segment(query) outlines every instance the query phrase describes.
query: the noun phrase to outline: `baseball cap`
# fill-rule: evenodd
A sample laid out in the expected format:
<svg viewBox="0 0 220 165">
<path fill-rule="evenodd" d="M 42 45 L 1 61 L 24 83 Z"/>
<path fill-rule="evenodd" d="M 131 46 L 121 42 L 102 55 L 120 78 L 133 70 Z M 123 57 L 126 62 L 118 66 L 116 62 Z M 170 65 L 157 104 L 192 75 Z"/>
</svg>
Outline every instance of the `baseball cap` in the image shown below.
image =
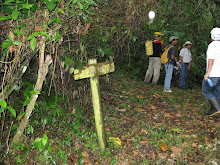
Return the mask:
<svg viewBox="0 0 220 165">
<path fill-rule="evenodd" d="M 170 42 L 177 39 L 179 38 L 175 36 L 171 36 L 169 39 Z"/>
</svg>

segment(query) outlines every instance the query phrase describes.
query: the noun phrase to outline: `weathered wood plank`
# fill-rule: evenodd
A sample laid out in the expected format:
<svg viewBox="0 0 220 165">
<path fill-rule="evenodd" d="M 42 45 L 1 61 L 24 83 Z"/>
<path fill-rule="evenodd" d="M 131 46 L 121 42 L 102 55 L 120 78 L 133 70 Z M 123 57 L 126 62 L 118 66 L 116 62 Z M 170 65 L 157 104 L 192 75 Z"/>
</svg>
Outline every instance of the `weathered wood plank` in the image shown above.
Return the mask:
<svg viewBox="0 0 220 165">
<path fill-rule="evenodd" d="M 115 71 L 115 67 L 113 62 L 109 63 L 110 62 L 105 62 L 101 63 L 95 64 L 90 64 L 87 66 L 86 66 L 82 69 L 74 69 L 74 78 L 75 80 L 87 78 L 94 77 L 99 75 L 103 75 L 108 73 L 113 72 Z"/>
<path fill-rule="evenodd" d="M 110 62 L 98 63 L 97 65 L 97 60 L 95 59 L 90 59 L 87 66 L 82 69 L 74 69 L 74 79 L 77 80 L 86 78 L 90 78 L 91 89 L 92 93 L 92 99 L 94 112 L 96 127 L 98 138 L 100 148 L 102 152 L 105 151 L 106 146 L 107 142 L 106 139 L 105 127 L 103 117 L 102 109 L 101 104 L 101 100 L 99 82 L 99 75 L 103 75 L 115 71 L 115 67 L 113 62 L 109 63 Z"/>
<path fill-rule="evenodd" d="M 92 93 L 92 98 L 94 113 L 96 126 L 98 138 L 100 148 L 102 152 L 105 150 L 107 142 L 106 141 L 105 127 L 104 123 L 102 110 L 101 103 L 100 89 L 99 84 L 99 77 L 98 75 L 94 77 L 92 77 L 91 76 L 90 81 Z M 96 59 L 91 59 L 93 60 L 89 60 L 89 64 L 95 64 L 97 63 Z"/>
</svg>

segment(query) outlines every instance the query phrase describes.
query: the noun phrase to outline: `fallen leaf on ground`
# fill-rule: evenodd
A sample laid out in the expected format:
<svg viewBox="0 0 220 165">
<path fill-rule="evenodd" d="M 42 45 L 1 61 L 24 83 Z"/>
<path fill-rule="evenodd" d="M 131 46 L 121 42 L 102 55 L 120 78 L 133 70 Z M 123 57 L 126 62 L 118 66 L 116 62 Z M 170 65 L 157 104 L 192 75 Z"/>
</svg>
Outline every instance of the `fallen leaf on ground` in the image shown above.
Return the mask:
<svg viewBox="0 0 220 165">
<path fill-rule="evenodd" d="M 145 130 L 142 128 L 140 132 L 140 134 L 145 135 L 147 132 L 147 130 Z"/>
<path fill-rule="evenodd" d="M 166 159 L 167 158 L 167 154 L 165 153 L 158 153 L 158 158 L 164 160 L 162 159 Z"/>
<path fill-rule="evenodd" d="M 143 100 L 144 96 L 140 95 L 138 95 L 137 98 L 142 98 Z"/>
<path fill-rule="evenodd" d="M 134 155 L 136 156 L 140 153 L 138 151 L 133 151 Z"/>
<path fill-rule="evenodd" d="M 75 146 L 76 148 L 80 148 L 80 147 L 78 142 L 75 142 Z"/>
<path fill-rule="evenodd" d="M 84 163 L 89 164 L 91 164 L 90 160 L 88 158 L 84 158 L 82 159 Z"/>
<path fill-rule="evenodd" d="M 52 145 L 52 148 L 55 149 L 60 148 L 58 146 L 54 145 Z"/>
<path fill-rule="evenodd" d="M 197 138 L 197 135 L 194 134 L 190 136 L 193 138 Z"/>
<path fill-rule="evenodd" d="M 180 138 L 184 139 L 185 138 L 189 138 L 191 136 L 189 135 L 181 135 Z"/>
<path fill-rule="evenodd" d="M 155 106 L 151 105 L 150 104 L 150 109 L 155 110 L 157 109 Z"/>
<path fill-rule="evenodd" d="M 184 148 L 185 147 L 189 146 L 189 143 L 185 141 L 183 144 Z"/>
<path fill-rule="evenodd" d="M 90 155 L 85 151 L 83 151 L 82 154 L 83 157 L 89 157 Z"/>
<path fill-rule="evenodd" d="M 151 143 L 148 141 L 140 141 L 140 144 L 145 145 L 147 145 Z"/>
<path fill-rule="evenodd" d="M 168 145 L 166 143 L 162 143 L 161 142 L 160 147 L 163 151 L 165 151 L 169 150 Z"/>
<path fill-rule="evenodd" d="M 164 117 L 174 117 L 169 114 L 165 114 Z"/>
<path fill-rule="evenodd" d="M 124 118 L 130 121 L 131 121 L 133 120 L 125 116 L 123 116 Z"/>
<path fill-rule="evenodd" d="M 198 152 L 198 148 L 194 148 L 193 151 L 194 152 Z"/>
<path fill-rule="evenodd" d="M 136 108 L 135 110 L 141 112 L 145 111 L 145 110 L 140 108 Z"/>
<path fill-rule="evenodd" d="M 171 149 L 173 153 L 180 153 L 184 150 L 183 149 L 173 146 L 171 146 Z"/>
<path fill-rule="evenodd" d="M 155 126 L 160 126 L 162 124 L 160 123 L 155 123 Z"/>
<path fill-rule="evenodd" d="M 152 152 L 151 157 L 152 160 L 155 160 L 155 154 L 156 153 Z"/>
<path fill-rule="evenodd" d="M 115 145 L 120 146 L 121 146 L 121 142 L 120 138 L 116 137 L 117 138 L 113 137 L 109 137 L 110 140 L 113 140 Z"/>
<path fill-rule="evenodd" d="M 127 109 L 122 109 L 116 108 L 117 111 L 121 112 L 125 112 L 126 110 Z"/>
<path fill-rule="evenodd" d="M 197 147 L 197 144 L 196 143 L 192 143 L 192 147 Z"/>
<path fill-rule="evenodd" d="M 180 117 L 181 115 L 182 114 L 178 113 L 177 112 L 176 117 Z"/>
</svg>

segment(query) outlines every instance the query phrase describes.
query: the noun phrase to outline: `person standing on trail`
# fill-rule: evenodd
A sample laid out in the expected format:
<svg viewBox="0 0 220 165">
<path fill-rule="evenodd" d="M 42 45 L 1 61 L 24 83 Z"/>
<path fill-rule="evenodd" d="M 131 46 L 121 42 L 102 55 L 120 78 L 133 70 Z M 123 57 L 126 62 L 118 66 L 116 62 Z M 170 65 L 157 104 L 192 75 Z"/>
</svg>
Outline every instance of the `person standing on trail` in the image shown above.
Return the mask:
<svg viewBox="0 0 220 165">
<path fill-rule="evenodd" d="M 170 88 L 172 78 L 173 68 L 174 61 L 178 62 L 177 61 L 177 59 L 175 57 L 175 47 L 173 46 L 176 46 L 178 42 L 178 37 L 174 36 L 171 36 L 169 39 L 170 44 L 166 46 L 167 50 L 170 46 L 171 47 L 168 52 L 168 53 L 167 57 L 169 58 L 169 62 L 168 62 L 164 64 L 166 72 L 166 74 L 164 84 L 164 92 L 168 92 L 170 93 L 172 92 Z"/>
<path fill-rule="evenodd" d="M 154 35 L 155 41 L 154 39 L 153 46 L 153 55 L 149 56 L 149 64 L 148 69 L 145 76 L 144 82 L 150 82 L 150 81 L 152 77 L 153 74 L 152 84 L 157 84 L 158 80 L 159 80 L 161 64 L 160 57 L 161 53 L 162 55 L 162 50 L 164 46 L 163 45 L 160 40 L 161 40 L 162 33 L 160 32 L 155 32 Z"/>
<path fill-rule="evenodd" d="M 203 83 L 203 93 L 206 98 L 209 102 L 211 106 L 210 110 L 206 114 L 206 115 L 213 116 L 217 114 L 220 114 L 220 28 L 216 27 L 211 30 L 211 42 L 208 46 L 208 48 L 206 54 L 207 56 L 206 61 L 207 59 L 206 68 L 206 72 L 204 76 Z M 211 80 L 211 84 L 209 84 L 209 80 Z"/>
<path fill-rule="evenodd" d="M 181 66 L 180 74 L 179 83 L 179 88 L 184 89 L 186 88 L 186 85 L 185 81 L 188 73 L 188 69 L 189 71 L 191 67 L 191 62 L 192 58 L 191 57 L 191 52 L 190 50 L 193 43 L 189 41 L 187 41 L 183 44 L 183 48 L 180 51 L 179 58 L 180 56 Z"/>
</svg>

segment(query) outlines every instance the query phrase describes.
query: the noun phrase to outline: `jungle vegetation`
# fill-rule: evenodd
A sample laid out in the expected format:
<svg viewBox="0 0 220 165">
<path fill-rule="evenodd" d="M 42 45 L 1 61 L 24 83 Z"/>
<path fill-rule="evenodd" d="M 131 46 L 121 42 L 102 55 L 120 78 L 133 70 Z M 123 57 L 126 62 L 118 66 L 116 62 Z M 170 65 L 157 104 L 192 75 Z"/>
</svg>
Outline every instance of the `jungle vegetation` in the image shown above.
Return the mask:
<svg viewBox="0 0 220 165">
<path fill-rule="evenodd" d="M 86 117 L 93 114 L 90 98 L 89 80 L 74 81 L 73 70 L 87 65 L 89 59 L 96 58 L 98 62 L 114 61 L 117 74 L 126 75 L 138 81 L 143 81 L 148 64 L 148 58 L 145 52 L 145 41 L 153 39 L 154 32 L 159 31 L 163 33 L 164 46 L 168 44 L 169 37 L 173 35 L 180 37 L 176 49 L 177 55 L 185 41 L 189 40 L 193 42 L 192 51 L 192 67 L 188 78 L 190 90 L 201 88 L 201 83 L 205 71 L 206 61 L 206 50 L 210 40 L 210 32 L 212 28 L 220 26 L 220 2 L 216 0 L 160 0 L 156 1 L 150 0 L 35 0 L 0 0 L 0 7 L 0 76 L 0 117 L 1 123 L 0 152 L 4 160 L 14 154 L 18 164 L 27 161 L 30 150 L 38 150 L 39 160 L 35 159 L 35 163 L 43 164 L 56 164 L 56 160 L 51 158 L 51 162 L 49 162 L 52 150 L 57 146 L 48 146 L 48 133 L 54 129 L 48 127 L 48 123 L 54 123 L 55 128 L 61 128 L 62 119 L 72 124 L 71 128 L 72 134 L 83 135 L 83 130 L 76 131 L 82 127 L 82 121 L 91 127 L 95 123 Z M 75 143 L 74 152 L 78 152 L 81 157 L 72 158 L 60 151 L 56 153 L 66 162 L 70 161 L 80 163 L 82 155 L 79 144 Z M 148 17 L 149 11 L 155 11 L 156 16 L 151 22 Z M 95 133 L 84 131 L 85 136 L 96 137 Z M 62 142 L 69 146 L 68 133 Z M 160 84 L 163 84 L 163 70 L 161 74 Z M 18 154 L 25 153 L 25 158 Z M 112 156 L 111 163 L 116 161 Z M 89 143 L 90 148 L 95 147 Z"/>
</svg>

